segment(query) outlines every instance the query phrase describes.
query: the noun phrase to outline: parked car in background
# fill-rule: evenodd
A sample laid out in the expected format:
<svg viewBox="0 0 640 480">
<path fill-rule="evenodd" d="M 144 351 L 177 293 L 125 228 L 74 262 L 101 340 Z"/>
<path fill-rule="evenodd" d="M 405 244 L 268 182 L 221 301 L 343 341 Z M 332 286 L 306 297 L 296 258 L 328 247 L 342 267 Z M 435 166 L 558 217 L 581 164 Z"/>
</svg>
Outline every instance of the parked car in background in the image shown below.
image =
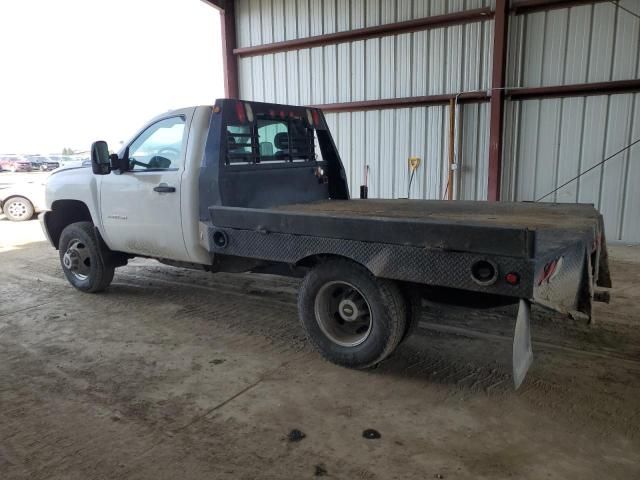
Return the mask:
<svg viewBox="0 0 640 480">
<path fill-rule="evenodd" d="M 6 188 L 0 189 L 0 209 L 10 221 L 23 221 L 31 219 L 36 214 L 44 210 L 45 204 L 45 199 L 44 197 L 46 178 L 42 178 L 37 181 L 16 184 Z"/>
<path fill-rule="evenodd" d="M 57 161 L 55 161 L 48 157 L 39 155 L 29 156 L 28 159 L 31 163 L 31 165 L 33 170 L 47 171 L 53 170 L 60 167 L 60 163 Z"/>
<path fill-rule="evenodd" d="M 31 162 L 28 160 L 18 156 L 8 156 L 0 158 L 0 170 L 5 170 L 13 172 L 28 172 L 32 170 Z"/>
<path fill-rule="evenodd" d="M 59 164 L 59 168 L 77 168 L 82 166 L 82 160 L 75 159 L 69 156 L 63 156 L 51 155 L 49 158 L 53 161 L 57 162 Z"/>
</svg>

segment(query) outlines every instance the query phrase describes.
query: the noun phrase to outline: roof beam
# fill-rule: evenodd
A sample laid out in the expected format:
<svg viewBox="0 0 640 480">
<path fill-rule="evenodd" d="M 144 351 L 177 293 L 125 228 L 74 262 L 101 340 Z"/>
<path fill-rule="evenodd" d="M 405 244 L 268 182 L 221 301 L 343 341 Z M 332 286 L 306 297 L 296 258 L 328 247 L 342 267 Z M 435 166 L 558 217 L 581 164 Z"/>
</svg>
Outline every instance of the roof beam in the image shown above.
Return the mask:
<svg viewBox="0 0 640 480">
<path fill-rule="evenodd" d="M 519 0 L 513 2 L 510 10 L 516 15 L 556 9 L 567 8 L 577 6 L 593 4 L 597 3 L 608 2 L 608 0 Z"/>
<path fill-rule="evenodd" d="M 224 11 L 226 7 L 226 0 L 200 0 L 218 9 L 219 10 Z"/>
<path fill-rule="evenodd" d="M 326 104 L 309 105 L 310 107 L 322 109 L 325 112 L 344 112 L 374 110 L 404 108 L 422 106 L 445 105 L 449 104 L 450 100 L 457 99 L 457 103 L 479 103 L 489 101 L 489 95 L 485 92 L 469 92 L 458 94 L 448 94 L 394 98 Z"/>
<path fill-rule="evenodd" d="M 547 98 L 572 97 L 616 94 L 638 92 L 640 91 L 640 79 L 625 80 L 576 84 L 535 87 L 516 88 L 507 90 L 507 96 L 512 100 L 523 100 Z"/>
</svg>

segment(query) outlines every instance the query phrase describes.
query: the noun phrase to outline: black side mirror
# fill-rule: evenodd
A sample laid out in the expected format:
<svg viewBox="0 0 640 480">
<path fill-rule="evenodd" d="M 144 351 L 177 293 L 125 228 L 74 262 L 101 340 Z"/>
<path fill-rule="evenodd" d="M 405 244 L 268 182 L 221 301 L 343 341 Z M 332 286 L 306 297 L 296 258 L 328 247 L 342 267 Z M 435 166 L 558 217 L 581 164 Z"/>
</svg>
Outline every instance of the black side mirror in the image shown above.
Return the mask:
<svg viewBox="0 0 640 480">
<path fill-rule="evenodd" d="M 111 170 L 118 170 L 120 173 L 125 172 L 130 170 L 129 147 L 127 147 L 124 152 L 121 159 L 117 154 L 113 154 L 110 156 L 111 166 Z"/>
<path fill-rule="evenodd" d="M 111 169 L 109 152 L 107 143 L 104 141 L 97 141 L 92 144 L 91 151 L 91 164 L 93 173 L 97 175 L 105 175 L 110 173 Z"/>
</svg>

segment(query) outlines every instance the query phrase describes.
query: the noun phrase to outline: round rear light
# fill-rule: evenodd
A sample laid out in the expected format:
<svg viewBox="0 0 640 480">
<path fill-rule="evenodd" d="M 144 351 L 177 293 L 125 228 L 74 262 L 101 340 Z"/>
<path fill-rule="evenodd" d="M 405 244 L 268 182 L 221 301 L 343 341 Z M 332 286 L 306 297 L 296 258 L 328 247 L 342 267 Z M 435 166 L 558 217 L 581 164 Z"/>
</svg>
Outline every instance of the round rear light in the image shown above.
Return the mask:
<svg viewBox="0 0 640 480">
<path fill-rule="evenodd" d="M 479 260 L 473 263 L 471 267 L 471 277 L 478 285 L 487 286 L 494 284 L 497 280 L 498 272 L 497 268 L 493 262 L 483 259 L 484 260 Z"/>
<path fill-rule="evenodd" d="M 227 234 L 223 231 L 218 230 L 213 233 L 213 242 L 217 248 L 225 248 L 228 244 L 228 238 Z"/>
<path fill-rule="evenodd" d="M 520 278 L 519 274 L 515 272 L 510 272 L 505 275 L 505 280 L 508 284 L 512 285 L 516 286 L 515 285 L 519 284 Z"/>
</svg>

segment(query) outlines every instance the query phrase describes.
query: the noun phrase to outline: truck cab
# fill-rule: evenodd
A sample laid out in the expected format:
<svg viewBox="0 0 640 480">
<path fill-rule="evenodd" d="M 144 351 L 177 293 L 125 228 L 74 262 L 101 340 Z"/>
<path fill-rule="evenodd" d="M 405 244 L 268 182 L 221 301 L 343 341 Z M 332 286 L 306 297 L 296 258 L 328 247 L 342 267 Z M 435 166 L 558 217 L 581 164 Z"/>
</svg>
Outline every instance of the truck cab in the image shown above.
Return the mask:
<svg viewBox="0 0 640 480">
<path fill-rule="evenodd" d="M 131 256 L 160 257 L 186 262 L 208 263 L 210 257 L 198 244 L 195 217 L 197 210 L 197 190 L 188 189 L 189 184 L 197 184 L 200 162 L 187 160 L 201 158 L 212 107 L 202 106 L 168 112 L 153 119 L 127 141 L 116 156 L 129 163 L 129 168 L 114 168 L 105 175 L 97 175 L 90 169 L 61 170 L 52 174 L 47 184 L 47 199 L 48 211 L 43 217 L 44 228 L 54 245 L 58 246 L 60 234 L 70 221 L 81 219 L 92 223 L 110 250 L 124 252 Z M 114 163 L 114 167 L 123 165 Z"/>
</svg>

